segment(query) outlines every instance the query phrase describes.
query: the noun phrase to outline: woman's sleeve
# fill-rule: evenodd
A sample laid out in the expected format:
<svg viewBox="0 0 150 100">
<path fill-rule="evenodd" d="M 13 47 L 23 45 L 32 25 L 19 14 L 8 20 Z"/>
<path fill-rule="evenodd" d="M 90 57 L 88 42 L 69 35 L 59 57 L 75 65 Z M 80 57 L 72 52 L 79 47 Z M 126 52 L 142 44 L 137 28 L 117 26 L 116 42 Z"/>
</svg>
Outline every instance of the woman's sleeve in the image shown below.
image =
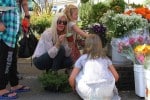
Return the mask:
<svg viewBox="0 0 150 100">
<path fill-rule="evenodd" d="M 53 42 L 52 39 L 52 33 L 49 32 L 51 31 L 46 31 L 45 35 L 43 35 L 43 39 L 46 51 L 47 51 L 50 57 L 51 58 L 55 58 L 56 54 L 57 56 L 58 51 L 59 51 L 57 47 L 55 47 Z"/>
<path fill-rule="evenodd" d="M 68 57 L 71 55 L 71 48 L 67 45 L 69 44 L 64 44 L 65 52 L 65 56 Z"/>
</svg>

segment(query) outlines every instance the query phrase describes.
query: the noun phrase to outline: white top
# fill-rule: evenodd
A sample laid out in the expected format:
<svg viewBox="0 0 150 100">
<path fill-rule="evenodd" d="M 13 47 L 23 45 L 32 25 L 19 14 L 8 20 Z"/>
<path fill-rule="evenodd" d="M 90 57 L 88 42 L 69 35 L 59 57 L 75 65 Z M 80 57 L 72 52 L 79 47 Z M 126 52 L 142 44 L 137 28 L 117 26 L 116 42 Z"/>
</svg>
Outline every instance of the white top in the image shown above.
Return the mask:
<svg viewBox="0 0 150 100">
<path fill-rule="evenodd" d="M 87 57 L 87 54 L 82 55 L 77 61 L 76 60 L 75 67 L 76 67 L 82 70 L 80 72 L 78 75 L 80 76 L 77 76 L 77 82 L 79 79 L 83 79 L 87 84 L 95 84 L 104 82 L 112 84 L 112 81 L 114 81 L 114 77 L 108 68 L 111 64 L 112 66 L 112 63 L 110 59 L 108 58 L 101 58 L 101 57 L 97 59 L 93 60 L 89 60 Z"/>
<path fill-rule="evenodd" d="M 41 36 L 36 48 L 34 54 L 33 53 L 33 58 L 36 57 L 38 57 L 42 55 L 47 52 L 48 52 L 48 53 L 51 58 L 55 58 L 55 57 L 57 54 L 59 50 L 55 45 L 54 47 L 55 43 L 54 45 L 52 37 L 52 31 L 50 27 L 49 29 L 45 30 Z M 65 41 L 61 44 L 64 46 L 66 52 L 65 56 L 66 55 L 67 58 L 71 53 L 71 50 L 68 45 L 67 41 Z"/>
<path fill-rule="evenodd" d="M 68 30 L 67 35 L 68 37 L 72 35 L 75 35 L 75 33 L 72 28 L 76 23 L 72 21 L 71 20 L 68 24 Z"/>
</svg>

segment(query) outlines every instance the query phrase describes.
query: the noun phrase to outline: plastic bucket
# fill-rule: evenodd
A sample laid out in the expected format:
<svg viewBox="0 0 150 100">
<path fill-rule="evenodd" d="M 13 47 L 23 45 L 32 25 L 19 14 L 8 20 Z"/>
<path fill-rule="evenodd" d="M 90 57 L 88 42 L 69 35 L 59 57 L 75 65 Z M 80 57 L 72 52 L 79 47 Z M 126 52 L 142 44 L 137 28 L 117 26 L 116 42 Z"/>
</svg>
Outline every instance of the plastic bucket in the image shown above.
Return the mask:
<svg viewBox="0 0 150 100">
<path fill-rule="evenodd" d="M 118 52 L 118 48 L 116 43 L 117 39 L 118 38 L 112 38 L 111 44 L 112 48 L 111 46 L 112 50 L 112 60 L 113 64 L 117 64 L 130 63 L 131 64 L 132 63 L 131 60 L 130 60 L 123 56 L 119 53 Z"/>
<path fill-rule="evenodd" d="M 145 95 L 145 100 L 150 100 L 150 70 L 145 70 L 145 80 L 146 84 Z"/>
<path fill-rule="evenodd" d="M 134 64 L 134 74 L 135 88 L 135 94 L 140 97 L 145 97 L 145 82 L 144 69 L 144 65 L 142 65 Z"/>
</svg>

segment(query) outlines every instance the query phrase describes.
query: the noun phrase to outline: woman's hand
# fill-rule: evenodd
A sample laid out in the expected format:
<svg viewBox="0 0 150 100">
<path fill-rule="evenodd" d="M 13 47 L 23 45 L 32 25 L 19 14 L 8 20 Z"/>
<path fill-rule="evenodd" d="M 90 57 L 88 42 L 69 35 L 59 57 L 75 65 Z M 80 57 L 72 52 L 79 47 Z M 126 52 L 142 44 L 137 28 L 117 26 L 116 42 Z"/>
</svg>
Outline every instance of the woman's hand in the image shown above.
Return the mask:
<svg viewBox="0 0 150 100">
<path fill-rule="evenodd" d="M 62 34 L 64 35 L 60 35 L 58 38 L 59 42 L 61 42 L 62 43 L 66 37 L 66 34 Z"/>
<path fill-rule="evenodd" d="M 58 48 L 59 48 L 61 43 L 65 40 L 66 36 L 66 34 L 62 34 L 64 35 L 59 35 L 58 39 L 55 46 Z"/>
<path fill-rule="evenodd" d="M 6 31 L 5 30 L 6 28 L 2 22 L 0 22 L 0 32 Z"/>
</svg>

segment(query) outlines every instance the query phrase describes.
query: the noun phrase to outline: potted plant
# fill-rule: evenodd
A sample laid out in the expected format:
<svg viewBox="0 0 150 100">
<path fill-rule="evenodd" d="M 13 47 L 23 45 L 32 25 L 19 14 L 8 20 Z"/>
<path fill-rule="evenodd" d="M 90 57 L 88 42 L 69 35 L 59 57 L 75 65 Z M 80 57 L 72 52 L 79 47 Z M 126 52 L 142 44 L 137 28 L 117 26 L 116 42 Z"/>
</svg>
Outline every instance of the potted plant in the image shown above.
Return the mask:
<svg viewBox="0 0 150 100">
<path fill-rule="evenodd" d="M 49 91 L 56 92 L 70 92 L 71 90 L 71 88 L 68 82 L 68 75 L 64 73 L 55 72 L 55 73 L 52 71 L 47 72 L 43 73 L 40 77 L 39 75 L 39 78 L 38 78 L 40 82 L 41 82 L 44 89 Z"/>
</svg>

